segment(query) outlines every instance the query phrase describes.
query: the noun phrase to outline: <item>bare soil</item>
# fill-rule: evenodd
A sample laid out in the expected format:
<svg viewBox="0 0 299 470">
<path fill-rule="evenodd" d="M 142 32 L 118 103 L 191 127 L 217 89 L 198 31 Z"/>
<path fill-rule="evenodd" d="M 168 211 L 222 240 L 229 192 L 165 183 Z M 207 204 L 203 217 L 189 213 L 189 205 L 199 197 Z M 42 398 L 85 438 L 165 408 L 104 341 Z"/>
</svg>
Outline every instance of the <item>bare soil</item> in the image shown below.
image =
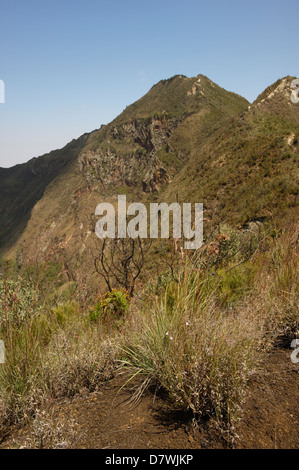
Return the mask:
<svg viewBox="0 0 299 470">
<path fill-rule="evenodd" d="M 118 376 L 104 385 L 100 391 L 92 393 L 85 392 L 71 399 L 66 399 L 54 402 L 50 407 L 60 422 L 70 423 L 72 419 L 77 422 L 75 448 L 103 449 L 208 449 L 224 448 L 257 449 L 263 448 L 280 449 L 299 449 L 299 364 L 293 364 L 290 359 L 290 349 L 277 348 L 267 355 L 261 372 L 252 377 L 248 385 L 248 396 L 243 407 L 243 416 L 237 427 L 237 438 L 233 441 L 220 431 L 211 420 L 194 427 L 191 414 L 173 410 L 162 395 L 148 392 L 136 403 L 132 403 L 132 383 L 123 386 L 126 378 Z M 30 425 L 21 428 L 11 427 L 2 431 L 0 448 L 16 448 L 16 441 L 19 447 L 31 433 Z"/>
</svg>

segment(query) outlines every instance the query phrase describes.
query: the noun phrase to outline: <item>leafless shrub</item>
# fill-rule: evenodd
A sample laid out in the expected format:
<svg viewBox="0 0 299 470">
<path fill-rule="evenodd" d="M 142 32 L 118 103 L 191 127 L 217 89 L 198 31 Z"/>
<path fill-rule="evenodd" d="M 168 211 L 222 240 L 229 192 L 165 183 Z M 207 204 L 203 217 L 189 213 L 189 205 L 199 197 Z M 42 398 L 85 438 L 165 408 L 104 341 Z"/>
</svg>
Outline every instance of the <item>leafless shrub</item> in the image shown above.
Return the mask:
<svg viewBox="0 0 299 470">
<path fill-rule="evenodd" d="M 96 253 L 93 254 L 94 260 L 94 266 L 97 273 L 101 275 L 104 279 L 108 289 L 110 292 L 116 286 L 125 288 L 131 297 L 133 296 L 136 280 L 140 275 L 145 265 L 145 257 L 149 250 L 151 243 L 138 237 L 135 239 L 130 238 L 126 239 L 104 239 L 101 244 Z"/>
</svg>

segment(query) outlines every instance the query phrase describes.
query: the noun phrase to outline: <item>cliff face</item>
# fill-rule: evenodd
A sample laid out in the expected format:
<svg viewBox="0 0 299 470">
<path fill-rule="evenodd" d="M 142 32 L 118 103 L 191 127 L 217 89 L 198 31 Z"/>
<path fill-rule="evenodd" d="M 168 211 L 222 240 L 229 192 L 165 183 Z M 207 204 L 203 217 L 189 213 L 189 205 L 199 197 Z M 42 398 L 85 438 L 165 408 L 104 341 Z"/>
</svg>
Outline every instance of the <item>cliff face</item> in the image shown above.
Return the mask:
<svg viewBox="0 0 299 470">
<path fill-rule="evenodd" d="M 112 185 L 133 187 L 141 184 L 143 192 L 159 191 L 161 187 L 169 182 L 170 176 L 162 161 L 160 161 L 157 155 L 160 150 L 165 147 L 167 153 L 170 149 L 169 140 L 174 131 L 180 123 L 180 121 L 164 117 L 162 118 L 155 117 L 148 120 L 135 120 L 111 127 L 109 134 L 105 136 L 104 142 L 95 150 L 82 151 L 78 162 L 80 171 L 83 172 L 89 184 L 93 185 L 100 181 L 104 188 L 109 187 Z"/>
<path fill-rule="evenodd" d="M 79 158 L 79 169 L 85 177 L 90 187 L 114 193 L 115 188 L 126 187 L 135 193 L 156 193 L 171 182 L 172 178 L 188 159 L 190 149 L 194 143 L 190 140 L 205 138 L 213 132 L 214 128 L 230 116 L 235 115 L 247 108 L 248 102 L 238 95 L 226 91 L 221 88 L 202 75 L 192 78 L 188 78 L 180 75 L 168 80 L 163 80 L 157 84 L 143 97 L 129 107 L 111 123 L 93 134 L 88 141 Z"/>
</svg>

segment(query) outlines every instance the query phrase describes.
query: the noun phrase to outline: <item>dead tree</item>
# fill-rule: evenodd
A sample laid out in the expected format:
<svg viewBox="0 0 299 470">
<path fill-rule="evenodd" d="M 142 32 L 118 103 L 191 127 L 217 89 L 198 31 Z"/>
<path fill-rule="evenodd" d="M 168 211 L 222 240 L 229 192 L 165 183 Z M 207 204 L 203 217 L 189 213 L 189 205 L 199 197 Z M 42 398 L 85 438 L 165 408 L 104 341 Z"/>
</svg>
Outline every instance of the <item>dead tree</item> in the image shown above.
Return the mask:
<svg viewBox="0 0 299 470">
<path fill-rule="evenodd" d="M 133 296 L 136 280 L 140 275 L 145 264 L 145 257 L 151 245 L 150 241 L 144 240 L 139 237 L 135 239 L 131 238 L 121 239 L 110 239 L 106 238 L 102 240 L 96 254 L 93 255 L 95 268 L 96 272 L 102 276 L 110 292 L 116 285 L 126 289 L 131 297 Z"/>
</svg>

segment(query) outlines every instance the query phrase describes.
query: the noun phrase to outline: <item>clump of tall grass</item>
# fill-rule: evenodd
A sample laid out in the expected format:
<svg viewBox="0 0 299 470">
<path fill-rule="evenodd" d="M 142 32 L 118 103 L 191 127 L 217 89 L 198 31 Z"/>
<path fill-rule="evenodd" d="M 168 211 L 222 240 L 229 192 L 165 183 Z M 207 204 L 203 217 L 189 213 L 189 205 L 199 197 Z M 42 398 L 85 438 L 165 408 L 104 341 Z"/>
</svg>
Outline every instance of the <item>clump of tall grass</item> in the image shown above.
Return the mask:
<svg viewBox="0 0 299 470">
<path fill-rule="evenodd" d="M 241 406 L 246 393 L 246 385 L 249 377 L 258 369 L 264 354 L 278 335 L 298 325 L 299 315 L 296 307 L 296 284 L 298 280 L 296 250 L 297 236 L 292 229 L 282 233 L 279 238 L 268 235 L 261 240 L 251 257 L 230 259 L 228 264 L 212 270 L 201 269 L 186 257 L 180 264 L 175 276 L 170 278 L 157 295 L 153 295 L 154 289 L 141 303 L 133 316 L 123 351 L 122 365 L 133 375 L 143 376 L 143 381 L 135 396 L 139 396 L 150 383 L 154 383 L 166 390 L 174 405 L 191 410 L 199 417 L 206 415 L 212 416 L 220 425 L 232 429 L 240 414 Z M 228 298 L 227 294 L 227 284 L 231 290 Z"/>
<path fill-rule="evenodd" d="M 38 400 L 43 394 L 42 382 L 36 380 L 38 375 L 40 356 L 38 333 L 36 327 L 40 312 L 37 306 L 37 299 L 35 290 L 31 286 L 26 284 L 20 277 L 17 281 L 9 280 L 6 275 L 0 281 L 0 336 L 3 340 L 5 345 L 5 363 L 0 366 L 0 398 L 4 407 L 7 420 L 14 422 L 24 419 L 31 414 Z"/>
<path fill-rule="evenodd" d="M 244 386 L 249 374 L 255 369 L 259 349 L 262 345 L 259 333 L 261 326 L 252 312 L 247 312 L 242 315 L 230 314 L 218 307 L 212 292 L 207 289 L 206 282 L 188 263 L 178 275 L 178 282 L 172 282 L 167 286 L 163 295 L 154 299 L 150 299 L 141 309 L 133 322 L 130 338 L 124 349 L 125 356 L 122 363 L 132 371 L 132 375 L 137 374 L 144 376 L 142 388 L 152 382 L 157 383 L 165 389 L 176 406 L 191 410 L 197 415 L 214 415 L 218 421 L 231 422 L 237 412 L 243 396 Z"/>
<path fill-rule="evenodd" d="M 268 331 L 276 338 L 280 336 L 284 336 L 289 337 L 299 332 L 299 273 L 298 258 L 299 236 L 298 225 L 294 224 L 289 227 L 280 229 L 277 234 L 275 233 L 265 241 L 258 254 L 256 261 L 259 267 L 255 280 L 254 287 L 254 295 L 255 303 L 258 299 L 265 311 L 263 315 L 267 316 L 268 326 Z"/>
</svg>

